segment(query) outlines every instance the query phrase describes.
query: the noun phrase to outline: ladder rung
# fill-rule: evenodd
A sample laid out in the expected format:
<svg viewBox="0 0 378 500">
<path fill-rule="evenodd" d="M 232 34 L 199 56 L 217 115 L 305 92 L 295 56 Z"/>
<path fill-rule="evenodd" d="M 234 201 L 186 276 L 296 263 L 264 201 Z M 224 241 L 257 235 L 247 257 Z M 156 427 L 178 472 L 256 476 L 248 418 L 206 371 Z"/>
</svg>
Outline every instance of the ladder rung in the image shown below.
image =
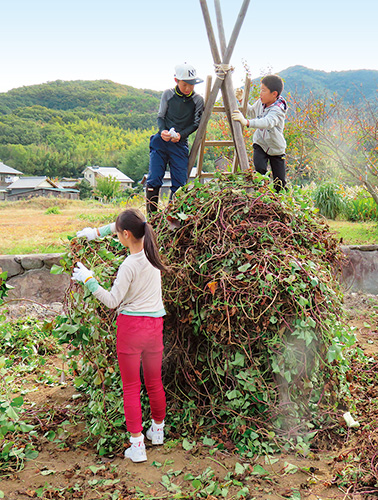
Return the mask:
<svg viewBox="0 0 378 500">
<path fill-rule="evenodd" d="M 214 106 L 213 108 L 213 112 L 225 112 L 226 110 L 224 106 Z"/>
<path fill-rule="evenodd" d="M 205 146 L 233 146 L 235 145 L 233 141 L 231 140 L 206 140 L 204 143 Z"/>
</svg>

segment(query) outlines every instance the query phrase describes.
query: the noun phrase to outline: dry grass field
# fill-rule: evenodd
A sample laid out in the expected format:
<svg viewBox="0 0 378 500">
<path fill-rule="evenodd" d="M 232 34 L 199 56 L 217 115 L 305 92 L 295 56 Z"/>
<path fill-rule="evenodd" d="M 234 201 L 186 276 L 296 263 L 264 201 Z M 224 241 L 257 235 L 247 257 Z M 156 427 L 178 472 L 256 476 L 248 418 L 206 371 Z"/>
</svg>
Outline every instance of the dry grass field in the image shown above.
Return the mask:
<svg viewBox="0 0 378 500">
<path fill-rule="evenodd" d="M 66 237 L 75 235 L 76 231 L 87 226 L 96 226 L 105 224 L 114 220 L 118 213 L 128 206 L 133 206 L 145 211 L 144 204 L 144 196 L 140 195 L 127 202 L 104 204 L 94 200 L 70 200 L 51 198 L 42 198 L 12 202 L 0 202 L 0 254 L 7 255 L 45 253 L 54 253 L 64 251 L 68 241 Z M 378 244 L 378 231 L 376 222 L 362 222 L 328 221 L 331 230 L 348 245 Z"/>
<path fill-rule="evenodd" d="M 0 254 L 20 254 L 53 253 L 64 251 L 68 241 L 66 237 L 75 235 L 76 231 L 85 227 L 103 225 L 114 220 L 120 211 L 129 206 L 134 206 L 144 210 L 144 200 L 142 196 L 134 199 L 129 203 L 123 202 L 119 204 L 104 204 L 91 200 L 86 201 L 44 198 L 29 200 L 22 200 L 15 202 L 0 202 Z"/>
</svg>

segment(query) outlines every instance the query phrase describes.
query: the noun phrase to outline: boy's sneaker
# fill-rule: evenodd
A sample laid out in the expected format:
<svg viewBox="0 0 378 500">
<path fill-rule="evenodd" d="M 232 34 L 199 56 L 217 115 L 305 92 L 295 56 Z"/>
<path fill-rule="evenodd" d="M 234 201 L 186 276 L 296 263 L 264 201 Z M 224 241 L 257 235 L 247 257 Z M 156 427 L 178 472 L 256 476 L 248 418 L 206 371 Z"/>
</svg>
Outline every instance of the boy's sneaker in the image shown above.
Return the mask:
<svg viewBox="0 0 378 500">
<path fill-rule="evenodd" d="M 147 438 L 151 441 L 153 445 L 159 445 L 163 444 L 164 440 L 164 421 L 160 424 L 157 425 L 154 421 L 155 420 L 152 420 L 152 424 L 150 428 L 148 429 L 146 434 Z"/>
<path fill-rule="evenodd" d="M 143 462 L 147 461 L 146 451 L 144 443 L 144 439 L 143 435 L 136 438 L 130 437 L 131 446 L 127 449 L 126 449 L 124 454 L 125 458 L 129 458 L 132 462 L 136 463 Z"/>
</svg>

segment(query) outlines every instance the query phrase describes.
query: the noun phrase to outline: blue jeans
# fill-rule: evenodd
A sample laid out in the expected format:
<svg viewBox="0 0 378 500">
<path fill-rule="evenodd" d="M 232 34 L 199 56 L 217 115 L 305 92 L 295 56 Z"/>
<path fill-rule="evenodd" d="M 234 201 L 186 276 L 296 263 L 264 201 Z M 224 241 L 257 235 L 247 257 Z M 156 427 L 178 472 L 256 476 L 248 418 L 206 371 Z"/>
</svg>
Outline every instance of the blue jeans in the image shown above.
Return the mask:
<svg viewBox="0 0 378 500">
<path fill-rule="evenodd" d="M 167 142 L 162 139 L 159 132 L 150 138 L 150 156 L 149 171 L 147 179 L 147 186 L 157 188 L 163 184 L 163 180 L 167 165 L 169 165 L 171 177 L 171 189 L 172 193 L 176 192 L 179 187 L 183 186 L 187 183 L 188 173 L 187 174 L 188 166 L 189 149 L 186 141 L 184 142 L 173 143 L 172 141 Z"/>
</svg>

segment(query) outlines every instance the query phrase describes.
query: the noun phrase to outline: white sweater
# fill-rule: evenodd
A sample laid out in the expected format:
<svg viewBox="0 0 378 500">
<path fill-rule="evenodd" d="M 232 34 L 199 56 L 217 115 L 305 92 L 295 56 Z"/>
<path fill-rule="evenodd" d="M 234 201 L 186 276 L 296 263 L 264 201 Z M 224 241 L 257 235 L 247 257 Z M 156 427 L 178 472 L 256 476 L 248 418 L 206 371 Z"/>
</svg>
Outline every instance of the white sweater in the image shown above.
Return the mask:
<svg viewBox="0 0 378 500">
<path fill-rule="evenodd" d="M 129 255 L 121 265 L 118 271 L 117 276 L 110 291 L 105 290 L 101 285 L 93 287 L 95 279 L 89 280 L 93 283 L 88 284 L 88 288 L 93 289 L 93 295 L 108 307 L 113 309 L 117 307 L 119 313 L 135 315 L 161 316 L 165 315 L 164 306 L 162 301 L 161 282 L 161 272 L 149 262 L 143 250 L 141 252 Z"/>
</svg>

